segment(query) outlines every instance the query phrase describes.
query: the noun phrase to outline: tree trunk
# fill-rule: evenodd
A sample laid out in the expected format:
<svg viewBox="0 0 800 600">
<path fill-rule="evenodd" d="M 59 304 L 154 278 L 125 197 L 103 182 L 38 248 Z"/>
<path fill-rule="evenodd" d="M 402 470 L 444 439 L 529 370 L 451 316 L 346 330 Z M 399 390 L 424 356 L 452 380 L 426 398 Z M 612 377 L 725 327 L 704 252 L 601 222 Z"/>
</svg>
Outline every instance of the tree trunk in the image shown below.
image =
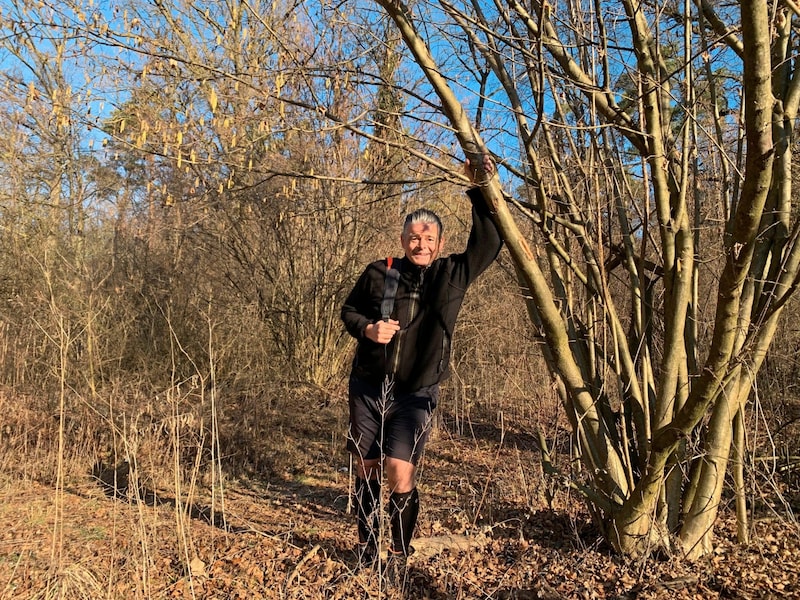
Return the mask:
<svg viewBox="0 0 800 600">
<path fill-rule="evenodd" d="M 647 3 L 623 0 L 629 29 L 621 34 L 633 47 L 626 91 L 613 90 L 610 81 L 616 78 L 605 54 L 615 43 L 607 37 L 602 6 L 584 22 L 573 13 L 574 28 L 551 19 L 549 4 L 511 2 L 491 20 L 488 6 L 441 3 L 440 8 L 484 62 L 481 90 L 485 89 L 487 67 L 508 99 L 509 113 L 520 139 L 521 168 L 512 159 L 502 164 L 533 200 L 514 202 L 541 231 L 549 271 L 543 272 L 508 208 L 498 177 L 482 177 L 483 192 L 516 266 L 533 325 L 546 339 L 545 359 L 560 389 L 589 485 L 580 486 L 611 544 L 621 553 L 635 555 L 669 544 L 675 535 L 690 559 L 709 553 L 729 461 L 736 415 L 742 415 L 753 381 L 771 341 L 777 316 L 792 288 L 800 259 L 796 243 L 799 225 L 789 237 L 790 145 L 782 146 L 777 160 L 772 134 L 788 142 L 800 92 L 786 55 L 791 27 L 778 19 L 772 60 L 769 6 L 759 0 L 741 2 L 741 40 L 730 32 L 709 3 L 682 3 L 683 57 L 673 56 L 673 46 L 660 45 L 662 14 Z M 721 256 L 713 288 L 701 279 L 695 254 L 705 253 L 703 200 L 713 188 L 710 180 L 700 185 L 708 161 L 698 159 L 698 135 L 714 130 L 706 142 L 725 167 L 714 171 L 728 181 L 727 121 L 718 106 L 716 73 L 707 58 L 703 64 L 710 97 L 695 92 L 693 61 L 708 32 L 693 33 L 698 23 L 712 30 L 742 62 L 745 157 L 740 194 L 726 182 L 722 212 L 729 220 L 720 228 Z M 440 107 L 467 157 L 478 163 L 487 149 L 413 23 L 411 9 L 401 1 L 377 0 L 397 26 L 409 51 L 439 99 Z M 710 341 L 704 341 L 698 323 L 703 293 L 716 301 Z M 613 269 L 622 266 L 627 295 L 623 302 L 615 297 Z M 635 169 L 615 154 L 619 145 L 640 154 Z M 552 126 L 546 94 L 553 99 L 552 111 L 561 123 L 576 127 L 574 135 Z M 594 22 L 598 48 L 587 42 L 586 22 Z M 523 94 L 516 68 L 527 68 L 528 86 Z M 687 465 L 685 453 L 700 443 L 697 461 Z M 538 114 L 533 125 L 525 98 L 531 96 Z M 782 100 L 773 112 L 773 93 Z M 620 97 L 637 99 L 621 107 Z M 674 102 L 677 87 L 684 96 Z"/>
</svg>

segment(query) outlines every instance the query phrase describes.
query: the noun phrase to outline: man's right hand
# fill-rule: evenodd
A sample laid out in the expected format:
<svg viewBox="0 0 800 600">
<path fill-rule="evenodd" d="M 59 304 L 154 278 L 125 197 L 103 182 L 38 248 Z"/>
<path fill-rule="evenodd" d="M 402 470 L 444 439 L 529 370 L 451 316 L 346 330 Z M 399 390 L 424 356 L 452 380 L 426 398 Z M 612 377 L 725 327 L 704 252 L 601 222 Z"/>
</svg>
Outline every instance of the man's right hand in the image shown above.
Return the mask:
<svg viewBox="0 0 800 600">
<path fill-rule="evenodd" d="M 477 176 L 477 172 L 476 166 L 472 164 L 469 158 L 466 158 L 464 165 L 464 172 L 473 184 L 476 183 Z M 489 178 L 492 176 L 495 170 L 494 163 L 491 156 L 488 154 L 483 154 L 483 169 Z"/>
<path fill-rule="evenodd" d="M 389 319 L 388 321 L 378 321 L 375 323 L 367 325 L 364 331 L 364 336 L 374 342 L 381 344 L 387 344 L 391 341 L 395 334 L 400 328 L 398 321 Z"/>
</svg>

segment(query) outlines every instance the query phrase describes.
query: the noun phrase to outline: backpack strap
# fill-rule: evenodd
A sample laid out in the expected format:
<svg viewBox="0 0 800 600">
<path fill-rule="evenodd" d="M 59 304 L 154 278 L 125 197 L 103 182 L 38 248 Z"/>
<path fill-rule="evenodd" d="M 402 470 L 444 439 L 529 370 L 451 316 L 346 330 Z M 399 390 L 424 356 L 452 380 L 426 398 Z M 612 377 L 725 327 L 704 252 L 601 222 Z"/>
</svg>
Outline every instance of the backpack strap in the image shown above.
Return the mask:
<svg viewBox="0 0 800 600">
<path fill-rule="evenodd" d="M 381 310 L 382 320 L 387 321 L 391 318 L 394 306 L 400 274 L 399 270 L 393 267 L 393 257 L 386 257 L 387 269 L 383 297 L 381 305 Z"/>
</svg>

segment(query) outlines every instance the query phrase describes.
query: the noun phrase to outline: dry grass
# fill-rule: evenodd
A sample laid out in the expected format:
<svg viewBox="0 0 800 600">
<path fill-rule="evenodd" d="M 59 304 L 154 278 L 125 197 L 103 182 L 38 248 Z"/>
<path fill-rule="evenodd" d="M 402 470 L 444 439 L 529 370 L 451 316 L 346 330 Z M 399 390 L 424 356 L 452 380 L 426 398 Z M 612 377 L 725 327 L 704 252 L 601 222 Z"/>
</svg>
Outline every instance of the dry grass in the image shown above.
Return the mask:
<svg viewBox="0 0 800 600">
<path fill-rule="evenodd" d="M 219 398 L 219 443 L 213 452 L 205 425 L 210 420 L 198 393 L 183 390 L 160 395 L 173 403 L 161 404 L 141 393 L 114 399 L 119 426 L 100 434 L 109 421 L 96 412 L 83 412 L 80 420 L 66 419 L 62 487 L 56 486 L 58 420 L 43 402 L 0 395 L 3 424 L 0 499 L 0 598 L 528 598 L 586 598 L 757 597 L 752 590 L 800 590 L 791 570 L 800 536 L 795 525 L 785 519 L 756 522 L 752 549 L 737 548 L 729 518 L 724 513 L 719 528 L 720 553 L 702 565 L 686 565 L 675 559 L 630 564 L 613 558 L 577 501 L 566 489 L 542 477 L 534 442 L 524 420 L 510 418 L 494 404 L 478 400 L 455 415 L 455 398 L 445 399 L 421 471 L 420 488 L 424 503 L 417 536 L 429 540 L 413 558 L 405 595 L 379 577 L 356 571 L 351 548 L 355 541 L 352 515 L 347 514 L 350 477 L 343 439 L 346 405 L 342 394 L 280 389 L 262 403 L 240 395 Z M 116 448 L 118 458 L 134 459 L 135 469 L 112 469 L 105 486 L 91 471 Z M 235 406 L 239 401 L 258 414 L 257 418 Z"/>
</svg>

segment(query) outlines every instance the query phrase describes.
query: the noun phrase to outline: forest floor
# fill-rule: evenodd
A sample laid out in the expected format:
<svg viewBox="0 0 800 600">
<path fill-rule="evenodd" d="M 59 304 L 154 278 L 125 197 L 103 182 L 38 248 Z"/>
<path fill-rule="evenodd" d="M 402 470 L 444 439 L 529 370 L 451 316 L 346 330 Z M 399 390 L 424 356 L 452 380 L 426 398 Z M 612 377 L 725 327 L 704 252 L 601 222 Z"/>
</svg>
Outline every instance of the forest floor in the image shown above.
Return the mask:
<svg viewBox="0 0 800 600">
<path fill-rule="evenodd" d="M 419 485 L 423 505 L 415 545 L 402 585 L 373 571 L 358 571 L 353 550 L 355 539 L 354 517 L 348 513 L 349 461 L 335 432 L 344 426 L 341 404 L 315 406 L 300 416 L 284 416 L 262 448 L 269 467 L 256 474 L 228 475 L 213 497 L 206 485 L 187 490 L 143 477 L 136 490 L 116 499 L 90 474 L 67 470 L 60 483 L 27 476 L 13 457 L 5 456 L 0 469 L 0 598 L 218 598 L 222 599 L 369 598 L 491 599 L 776 598 L 800 597 L 800 532 L 796 522 L 777 509 L 752 519 L 752 543 L 743 547 L 736 542 L 734 518 L 725 510 L 717 524 L 715 553 L 694 563 L 666 555 L 639 561 L 619 559 L 602 541 L 578 500 L 543 481 L 532 437 L 507 425 L 440 421 L 423 462 Z"/>
</svg>

